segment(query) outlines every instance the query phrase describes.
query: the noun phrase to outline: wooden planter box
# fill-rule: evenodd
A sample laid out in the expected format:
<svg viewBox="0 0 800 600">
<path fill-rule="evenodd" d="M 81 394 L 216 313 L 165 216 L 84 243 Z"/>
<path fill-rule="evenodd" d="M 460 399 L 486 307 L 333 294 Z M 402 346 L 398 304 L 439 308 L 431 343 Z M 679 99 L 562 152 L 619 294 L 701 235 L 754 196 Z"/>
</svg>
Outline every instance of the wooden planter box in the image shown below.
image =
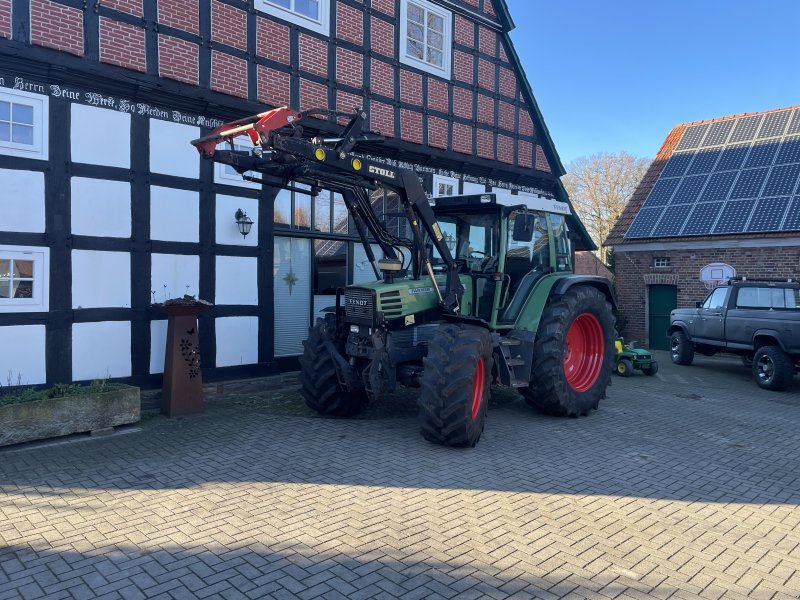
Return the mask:
<svg viewBox="0 0 800 600">
<path fill-rule="evenodd" d="M 95 431 L 140 421 L 140 391 L 138 387 L 127 386 L 114 390 L 0 406 L 0 446 L 67 435 L 75 433 Z"/>
</svg>

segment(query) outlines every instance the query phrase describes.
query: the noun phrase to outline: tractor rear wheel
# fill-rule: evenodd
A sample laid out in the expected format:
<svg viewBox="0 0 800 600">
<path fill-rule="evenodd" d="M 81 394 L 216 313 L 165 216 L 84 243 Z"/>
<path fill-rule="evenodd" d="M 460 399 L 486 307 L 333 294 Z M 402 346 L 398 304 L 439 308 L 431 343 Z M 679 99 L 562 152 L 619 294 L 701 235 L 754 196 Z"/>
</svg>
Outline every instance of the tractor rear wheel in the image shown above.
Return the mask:
<svg viewBox="0 0 800 600">
<path fill-rule="evenodd" d="M 421 391 L 418 401 L 421 436 L 434 443 L 456 447 L 474 447 L 483 431 L 490 394 L 491 375 L 493 366 L 491 335 L 488 330 L 474 326 L 445 324 L 438 327 L 428 346 L 427 356 L 423 359 L 424 371 L 420 379 Z"/>
<path fill-rule="evenodd" d="M 611 307 L 604 294 L 594 288 L 584 285 L 571 288 L 565 295 L 551 299 L 542 313 L 534 348 L 534 359 L 530 386 L 520 390 L 527 403 L 548 414 L 575 417 L 588 414 L 591 409 L 596 409 L 609 384 L 614 360 L 614 318 Z"/>
<path fill-rule="evenodd" d="M 348 391 L 339 382 L 333 357 L 326 346 L 326 340 L 336 344 L 331 324 L 321 320 L 311 329 L 307 339 L 303 342 L 304 352 L 299 361 L 301 368 L 300 376 L 301 393 L 308 407 L 323 415 L 350 416 L 360 413 L 366 404 L 366 393 L 362 390 Z"/>
</svg>

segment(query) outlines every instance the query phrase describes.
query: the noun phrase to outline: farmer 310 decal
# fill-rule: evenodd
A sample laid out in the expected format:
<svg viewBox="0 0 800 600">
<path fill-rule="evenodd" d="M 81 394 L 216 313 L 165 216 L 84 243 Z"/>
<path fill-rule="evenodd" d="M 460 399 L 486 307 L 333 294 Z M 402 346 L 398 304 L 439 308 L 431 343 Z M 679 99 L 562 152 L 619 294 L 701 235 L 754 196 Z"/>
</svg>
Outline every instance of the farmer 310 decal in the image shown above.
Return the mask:
<svg viewBox="0 0 800 600">
<path fill-rule="evenodd" d="M 397 384 L 422 387 L 418 399 L 421 433 L 428 441 L 451 446 L 474 446 L 483 431 L 491 383 L 518 388 L 527 403 L 552 415 L 585 416 L 605 395 L 614 359 L 613 293 L 606 278 L 574 275 L 565 214 L 528 205 L 502 206 L 490 195 L 437 198 L 432 207 L 415 171 L 386 165 L 354 151 L 359 144 L 380 142 L 381 134 L 363 131 L 366 115 L 358 110 L 339 136 L 307 137 L 298 123 L 306 116 L 330 111 L 298 112 L 284 107 L 229 123 L 192 142 L 204 157 L 230 165 L 249 180 L 313 195 L 325 189 L 342 195 L 375 273 L 375 283 L 345 287 L 338 292 L 335 307 L 312 327 L 300 360 L 302 393 L 309 407 L 325 415 L 353 415 L 362 410 L 370 397 L 394 390 Z M 397 193 L 408 224 L 408 240 L 390 233 L 373 210 L 368 192 L 382 187 Z M 248 136 L 255 150 L 244 152 L 233 149 L 236 136 Z M 372 244 L 379 246 L 383 256 L 376 257 Z M 229 149 L 215 148 L 224 142 Z"/>
</svg>

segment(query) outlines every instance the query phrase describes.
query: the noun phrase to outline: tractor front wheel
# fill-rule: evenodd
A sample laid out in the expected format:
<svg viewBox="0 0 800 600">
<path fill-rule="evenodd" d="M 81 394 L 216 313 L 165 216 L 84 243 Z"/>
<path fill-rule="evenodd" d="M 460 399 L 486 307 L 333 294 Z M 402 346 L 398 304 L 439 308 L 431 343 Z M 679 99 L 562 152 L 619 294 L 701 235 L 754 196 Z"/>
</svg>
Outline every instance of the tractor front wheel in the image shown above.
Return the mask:
<svg viewBox="0 0 800 600">
<path fill-rule="evenodd" d="M 445 324 L 438 327 L 428 346 L 427 356 L 423 359 L 424 371 L 420 379 L 421 391 L 418 401 L 421 436 L 434 443 L 456 447 L 475 447 L 483 431 L 490 394 L 490 387 L 493 364 L 491 335 L 488 330 L 474 326 Z"/>
<path fill-rule="evenodd" d="M 330 323 L 320 320 L 311 330 L 307 339 L 303 342 L 304 352 L 300 359 L 301 373 L 300 371 L 301 393 L 308 407 L 323 415 L 342 416 L 352 416 L 361 412 L 366 404 L 366 393 L 362 390 L 348 391 L 339 382 L 333 357 L 325 343 L 330 340 L 335 346 L 335 340 Z"/>
<path fill-rule="evenodd" d="M 578 286 L 572 288 L 564 295 L 551 300 L 542 313 L 534 348 L 534 359 L 530 386 L 520 390 L 527 403 L 548 414 L 577 417 L 597 408 L 600 400 L 605 397 L 614 361 L 614 318 L 610 304 L 603 293 L 590 286 Z"/>
</svg>

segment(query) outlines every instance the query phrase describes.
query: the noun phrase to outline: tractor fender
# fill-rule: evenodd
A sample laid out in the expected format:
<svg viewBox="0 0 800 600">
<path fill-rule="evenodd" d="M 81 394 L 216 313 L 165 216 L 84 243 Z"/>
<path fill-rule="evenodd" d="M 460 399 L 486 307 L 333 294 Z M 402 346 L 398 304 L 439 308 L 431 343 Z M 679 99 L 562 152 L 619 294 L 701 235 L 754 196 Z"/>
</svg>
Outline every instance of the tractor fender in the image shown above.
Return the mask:
<svg viewBox="0 0 800 600">
<path fill-rule="evenodd" d="M 615 295 L 608 279 L 598 276 L 587 276 L 567 274 L 556 274 L 542 277 L 536 283 L 530 295 L 515 322 L 515 328 L 530 331 L 538 331 L 540 318 L 545 306 L 552 297 L 564 295 L 567 291 L 576 286 L 583 285 L 595 287 L 605 295 L 614 310 L 617 306 Z"/>
</svg>

